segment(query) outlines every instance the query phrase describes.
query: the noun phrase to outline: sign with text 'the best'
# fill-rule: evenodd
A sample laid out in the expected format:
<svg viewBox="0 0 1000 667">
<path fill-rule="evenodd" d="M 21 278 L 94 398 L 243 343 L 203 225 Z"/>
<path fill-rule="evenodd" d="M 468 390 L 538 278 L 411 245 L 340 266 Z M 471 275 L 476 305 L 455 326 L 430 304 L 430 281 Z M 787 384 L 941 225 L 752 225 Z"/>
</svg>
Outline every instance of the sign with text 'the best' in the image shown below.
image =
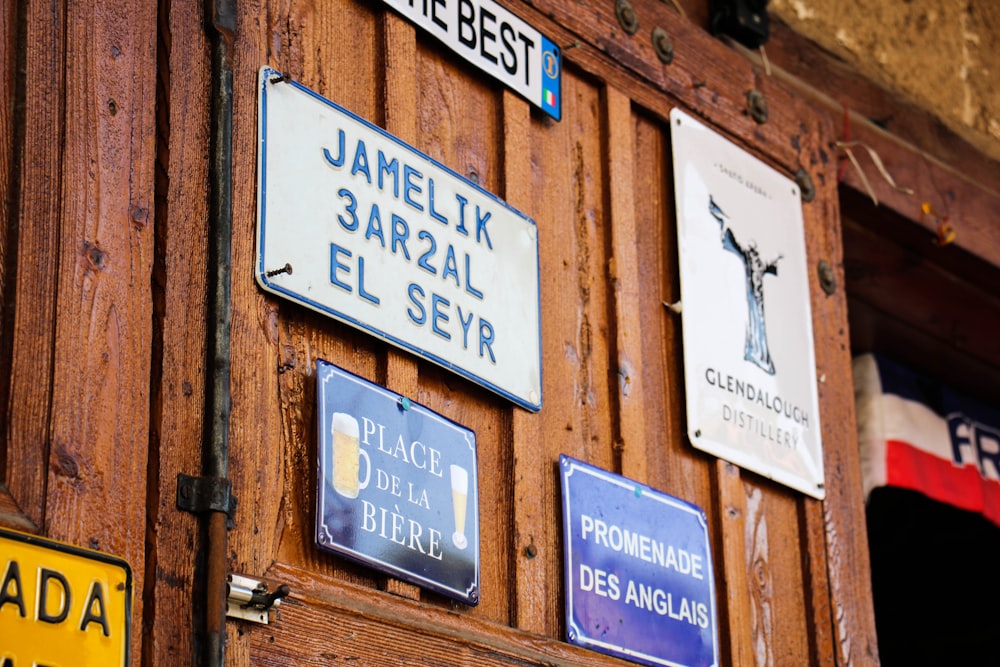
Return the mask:
<svg viewBox="0 0 1000 667">
<path fill-rule="evenodd" d="M 278 73 L 264 67 L 259 77 L 259 159 L 257 280 L 263 289 L 360 329 L 466 377 L 532 411 L 539 411 L 542 400 L 539 267 L 537 229 L 533 221 L 485 190 L 408 145 L 298 83 L 281 79 Z"/>
<path fill-rule="evenodd" d="M 651 665 L 673 667 L 712 667 L 718 665 L 718 641 L 714 578 L 705 513 L 700 508 L 639 483 L 563 455 L 559 457 L 562 483 L 567 638 L 570 642 L 608 654 Z"/>
<path fill-rule="evenodd" d="M 670 114 L 677 213 L 684 365 L 689 439 L 698 448 L 822 500 L 825 495 L 817 379 L 801 197 L 796 183 L 690 116 L 676 109 Z"/>
<path fill-rule="evenodd" d="M 478 484 L 475 433 L 411 401 L 322 360 L 317 360 L 318 478 L 316 540 L 320 547 L 473 606 L 478 603 L 480 594 L 480 560 Z"/>
<path fill-rule="evenodd" d="M 502 83 L 558 121 L 561 117 L 561 50 L 545 36 L 502 6 L 491 0 L 382 0 L 389 6 L 436 38 L 465 60 Z"/>
</svg>

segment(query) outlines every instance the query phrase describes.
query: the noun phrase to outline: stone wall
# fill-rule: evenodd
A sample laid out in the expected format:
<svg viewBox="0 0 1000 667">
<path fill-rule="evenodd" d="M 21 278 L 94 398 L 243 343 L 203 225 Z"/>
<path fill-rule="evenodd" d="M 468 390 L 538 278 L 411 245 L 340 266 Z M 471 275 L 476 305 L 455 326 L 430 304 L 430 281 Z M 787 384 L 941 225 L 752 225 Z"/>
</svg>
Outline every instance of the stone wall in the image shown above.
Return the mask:
<svg viewBox="0 0 1000 667">
<path fill-rule="evenodd" d="M 769 13 L 843 59 L 865 76 L 906 97 L 940 117 L 944 123 L 992 158 L 1000 160 L 1000 0 L 770 0 Z"/>
</svg>

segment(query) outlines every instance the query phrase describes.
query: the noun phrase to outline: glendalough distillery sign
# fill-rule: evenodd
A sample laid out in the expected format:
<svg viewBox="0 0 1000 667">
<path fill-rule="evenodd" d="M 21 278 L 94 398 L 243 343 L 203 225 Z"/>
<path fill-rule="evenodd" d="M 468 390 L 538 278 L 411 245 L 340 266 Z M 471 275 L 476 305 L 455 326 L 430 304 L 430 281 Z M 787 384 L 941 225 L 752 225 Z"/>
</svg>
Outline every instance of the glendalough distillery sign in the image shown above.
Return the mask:
<svg viewBox="0 0 1000 667">
<path fill-rule="evenodd" d="M 259 81 L 259 174 L 256 278 L 263 289 L 358 328 L 447 368 L 535 412 L 541 408 L 540 294 L 537 231 L 534 222 L 493 195 L 377 127 L 272 70 L 263 67 Z"/>
<path fill-rule="evenodd" d="M 681 309 L 689 438 L 695 446 L 817 498 L 824 498 L 824 477 L 810 299 L 800 195 L 797 184 L 688 115 L 675 109 L 671 115 L 681 288 Z"/>
</svg>

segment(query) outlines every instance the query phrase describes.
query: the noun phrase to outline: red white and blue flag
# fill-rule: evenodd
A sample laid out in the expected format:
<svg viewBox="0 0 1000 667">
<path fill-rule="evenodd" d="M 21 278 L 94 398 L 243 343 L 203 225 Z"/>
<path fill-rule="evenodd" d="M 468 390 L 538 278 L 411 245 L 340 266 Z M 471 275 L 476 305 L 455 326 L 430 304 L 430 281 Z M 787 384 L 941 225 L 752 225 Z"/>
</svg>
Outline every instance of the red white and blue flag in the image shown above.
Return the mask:
<svg viewBox="0 0 1000 667">
<path fill-rule="evenodd" d="M 865 354 L 854 359 L 854 379 L 865 496 L 875 487 L 890 486 L 915 490 L 933 499 L 962 509 L 979 513 L 1000 526 L 1000 410 L 960 394 L 901 365 L 879 356 Z"/>
</svg>

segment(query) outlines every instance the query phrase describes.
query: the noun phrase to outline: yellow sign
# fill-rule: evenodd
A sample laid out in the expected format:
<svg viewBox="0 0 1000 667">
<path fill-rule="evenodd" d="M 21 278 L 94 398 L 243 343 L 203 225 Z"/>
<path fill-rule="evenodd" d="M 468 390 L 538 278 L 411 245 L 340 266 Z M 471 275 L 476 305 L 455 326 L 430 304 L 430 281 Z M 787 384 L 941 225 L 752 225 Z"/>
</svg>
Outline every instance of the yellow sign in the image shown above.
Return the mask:
<svg viewBox="0 0 1000 667">
<path fill-rule="evenodd" d="M 128 660 L 132 596 L 132 572 L 125 560 L 105 554 L 64 544 L 36 536 L 0 529 L 0 665 L 7 667 L 50 667 L 126 665 Z"/>
</svg>

